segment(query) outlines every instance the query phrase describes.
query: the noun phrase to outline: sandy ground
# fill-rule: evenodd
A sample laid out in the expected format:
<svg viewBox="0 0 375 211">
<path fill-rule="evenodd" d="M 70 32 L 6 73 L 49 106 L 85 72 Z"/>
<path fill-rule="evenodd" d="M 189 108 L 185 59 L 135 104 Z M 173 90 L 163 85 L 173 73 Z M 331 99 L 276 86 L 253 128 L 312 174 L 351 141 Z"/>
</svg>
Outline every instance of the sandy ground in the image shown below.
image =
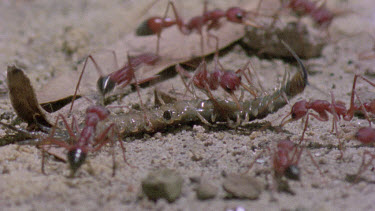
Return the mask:
<svg viewBox="0 0 375 211">
<path fill-rule="evenodd" d="M 347 175 L 356 173 L 360 165 L 363 151 L 375 152 L 371 146 L 363 146 L 352 138 L 357 129 L 368 124 L 366 120 L 355 118 L 349 122 L 339 121 L 340 136 L 345 148 L 343 159 L 339 159 L 338 138 L 330 132 L 331 123 L 311 120 L 306 135 L 306 140 L 318 147 L 308 147 L 323 173 L 319 173 L 305 152 L 302 156 L 299 165 L 302 171 L 301 181 L 288 181 L 295 194 L 275 193 L 276 201 L 270 203 L 272 178 L 270 173 L 271 159 L 269 153 L 263 153 L 248 175 L 255 176 L 268 187 L 257 200 L 246 200 L 224 199 L 225 193 L 221 186 L 224 179 L 223 174 L 245 172 L 255 156 L 268 146 L 274 147 L 277 140 L 288 138 L 296 141 L 300 136 L 303 128 L 300 121 L 287 124 L 284 131 L 244 129 L 239 130 L 227 129 L 216 130 L 202 125 L 182 126 L 167 132 L 135 138 L 128 138 L 125 146 L 127 159 L 136 168 L 132 168 L 122 161 L 120 147 L 116 148 L 117 166 L 116 176 L 112 177 L 112 159 L 110 146 L 88 156 L 89 164 L 83 165 L 74 178 L 70 178 L 68 165 L 55 159 L 51 156 L 47 159 L 45 176 L 40 171 L 41 152 L 33 146 L 12 144 L 0 147 L 0 210 L 190 210 L 222 210 L 243 207 L 247 210 L 374 210 L 375 178 L 372 166 L 362 174 L 363 180 L 356 184 L 345 181 Z M 141 12 L 150 2 L 110 0 L 84 1 L 16 0 L 0 2 L 0 62 L 3 70 L 0 75 L 2 121 L 10 123 L 17 118 L 10 104 L 5 85 L 6 66 L 14 63 L 23 68 L 37 90 L 61 72 L 77 71 L 78 62 L 91 51 L 112 46 L 128 33 L 132 33 L 139 22 L 150 16 Z M 351 12 L 335 18 L 329 29 L 332 40 L 324 48 L 321 57 L 304 61 L 312 74 L 309 79 L 311 85 L 306 88 L 305 92 L 292 100 L 291 104 L 301 99 L 330 99 L 329 92 L 333 92 L 336 98 L 348 104 L 354 73 L 366 74 L 369 79 L 373 81 L 374 59 L 359 61 L 358 54 L 372 48 L 373 40 L 365 32 L 375 34 L 374 16 L 375 12 L 375 2 L 371 0 L 328 1 L 330 8 L 340 10 L 350 8 Z M 164 167 L 174 169 L 181 174 L 184 180 L 181 197 L 171 204 L 162 199 L 155 202 L 139 198 L 141 180 L 152 170 Z M 279 59 L 266 60 L 246 53 L 239 45 L 235 45 L 219 60 L 228 68 L 234 70 L 251 60 L 265 86 L 270 89 L 277 86 L 277 80 L 290 65 Z M 210 181 L 220 189 L 216 198 L 206 201 L 198 200 L 194 191 L 195 185 L 190 179 L 197 177 Z M 184 89 L 178 75 L 140 91 L 146 105 L 152 105 L 154 86 L 162 87 L 169 83 L 182 93 Z M 185 18 L 200 13 L 202 5 L 198 0 L 188 4 L 177 1 L 177 5 Z M 288 112 L 291 106 L 286 107 L 256 123 L 262 123 L 268 121 L 277 126 Z M 360 80 L 358 87 L 363 100 L 374 99 L 374 88 Z M 84 109 L 89 103 L 79 99 L 75 115 L 82 123 Z M 135 104 L 139 101 L 136 93 L 131 91 L 119 104 Z M 156 5 L 149 10 L 149 14 L 163 14 L 165 2 Z M 225 1 L 211 2 L 214 6 L 224 8 Z M 58 111 L 66 116 L 67 108 Z M 0 130 L 2 136 L 10 132 Z M 23 122 L 20 127 L 26 126 Z"/>
</svg>

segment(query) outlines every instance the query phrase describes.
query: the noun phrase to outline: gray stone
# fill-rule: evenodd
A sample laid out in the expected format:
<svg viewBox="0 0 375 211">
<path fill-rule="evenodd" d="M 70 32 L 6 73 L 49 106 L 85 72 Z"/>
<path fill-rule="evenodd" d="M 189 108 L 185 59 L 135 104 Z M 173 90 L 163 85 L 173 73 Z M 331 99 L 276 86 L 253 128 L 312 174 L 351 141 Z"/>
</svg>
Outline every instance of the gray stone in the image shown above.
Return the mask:
<svg viewBox="0 0 375 211">
<path fill-rule="evenodd" d="M 248 176 L 239 175 L 229 174 L 223 183 L 223 187 L 226 192 L 230 194 L 227 196 L 230 198 L 249 199 L 253 200 L 258 199 L 258 198 L 261 193 L 263 189 L 263 184 L 255 178 Z"/>
<path fill-rule="evenodd" d="M 142 181 L 142 188 L 143 192 L 148 198 L 152 200 L 156 200 L 160 198 L 165 198 L 168 202 L 172 202 L 176 200 L 180 196 L 182 187 L 183 179 L 178 173 L 173 170 L 169 169 L 160 169 L 149 173 L 147 177 Z"/>
<path fill-rule="evenodd" d="M 214 198 L 215 197 L 216 197 L 218 190 L 218 188 L 212 184 L 207 182 L 202 182 L 197 188 L 196 190 L 197 198 L 201 200 L 205 200 Z"/>
</svg>

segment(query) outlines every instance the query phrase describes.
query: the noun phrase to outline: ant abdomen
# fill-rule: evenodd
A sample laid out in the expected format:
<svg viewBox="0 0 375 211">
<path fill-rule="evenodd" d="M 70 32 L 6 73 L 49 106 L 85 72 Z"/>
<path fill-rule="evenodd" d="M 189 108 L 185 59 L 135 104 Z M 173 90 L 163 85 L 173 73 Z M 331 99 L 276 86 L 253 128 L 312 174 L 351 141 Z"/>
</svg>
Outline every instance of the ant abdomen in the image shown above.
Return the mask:
<svg viewBox="0 0 375 211">
<path fill-rule="evenodd" d="M 285 177 L 292 180 L 300 180 L 300 171 L 298 166 L 296 165 L 292 165 L 288 166 L 285 170 Z"/>
<path fill-rule="evenodd" d="M 77 171 L 84 162 L 86 158 L 86 152 L 80 148 L 76 148 L 76 149 L 69 150 L 67 156 L 71 171 L 72 171 L 72 176 Z"/>
<path fill-rule="evenodd" d="M 237 90 L 241 83 L 241 76 L 240 76 L 234 72 L 230 71 L 225 71 L 222 75 L 221 77 L 220 84 L 223 88 L 229 92 L 233 92 L 233 91 Z"/>
<path fill-rule="evenodd" d="M 364 144 L 369 144 L 375 142 L 375 129 L 371 127 L 363 127 L 359 129 L 355 135 L 355 138 Z"/>
<path fill-rule="evenodd" d="M 172 26 L 177 23 L 175 22 L 177 21 L 170 19 L 172 18 L 165 18 L 163 22 L 163 18 L 159 17 L 151 17 L 140 24 L 136 30 L 136 35 L 139 36 L 147 36 L 161 33 L 164 27 L 165 28 Z"/>
<path fill-rule="evenodd" d="M 99 91 L 103 96 L 112 91 L 115 87 L 116 83 L 112 80 L 110 76 L 106 76 L 104 77 L 100 77 L 97 82 L 97 87 Z"/>
</svg>

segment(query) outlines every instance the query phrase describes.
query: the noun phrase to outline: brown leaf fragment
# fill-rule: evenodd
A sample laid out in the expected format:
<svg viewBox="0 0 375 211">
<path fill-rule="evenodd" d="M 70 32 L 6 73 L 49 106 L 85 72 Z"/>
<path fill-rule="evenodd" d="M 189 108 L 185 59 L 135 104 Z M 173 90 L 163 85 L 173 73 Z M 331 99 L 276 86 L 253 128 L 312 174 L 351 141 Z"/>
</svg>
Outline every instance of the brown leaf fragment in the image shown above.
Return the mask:
<svg viewBox="0 0 375 211">
<path fill-rule="evenodd" d="M 200 40 L 201 38 L 199 34 L 195 32 L 189 35 L 185 35 L 178 31 L 177 27 L 164 29 L 161 36 L 160 45 L 160 50 L 159 54 L 161 58 L 155 65 L 144 65 L 136 69 L 135 73 L 137 80 L 140 80 L 156 76 L 166 69 L 180 63 L 184 63 L 196 58 L 204 57 L 213 53 L 216 51 L 215 40 L 204 39 L 204 53 L 201 52 Z M 80 72 L 69 71 L 58 76 L 37 92 L 39 101 L 41 104 L 55 103 L 61 100 L 65 100 L 72 96 L 75 90 L 75 84 L 77 83 Z M 133 55 L 145 53 L 155 53 L 157 36 L 136 36 L 133 32 L 126 35 L 117 42 L 106 48 L 114 51 L 117 56 L 119 66 L 127 63 L 126 59 L 128 54 Z M 219 50 L 229 46 L 243 37 L 245 33 L 244 25 L 229 22 L 225 20 L 221 20 L 219 28 L 211 30 L 210 33 L 218 37 L 219 42 L 218 46 Z M 89 62 L 87 69 L 84 74 L 77 95 L 84 96 L 90 95 L 96 92 L 97 81 L 100 75 L 95 70 L 93 65 Z M 113 57 L 104 57 L 100 58 L 101 54 L 94 53 L 95 60 L 103 70 L 104 74 L 108 74 L 117 70 L 113 68 Z M 248 10 L 256 8 L 256 2 L 248 2 L 240 7 Z M 206 39 L 208 33 L 203 29 L 203 35 Z M 78 71 L 82 69 L 83 63 L 78 67 Z M 56 93 L 51 94 L 51 89 L 56 90 Z"/>
<path fill-rule="evenodd" d="M 40 108 L 33 88 L 28 77 L 24 74 L 25 73 L 14 65 L 12 66 L 8 66 L 7 73 L 7 80 L 11 102 L 14 109 L 18 116 L 23 120 L 28 123 L 27 130 L 38 130 L 40 125 L 50 127 L 52 126 L 48 121 L 43 113 Z"/>
</svg>

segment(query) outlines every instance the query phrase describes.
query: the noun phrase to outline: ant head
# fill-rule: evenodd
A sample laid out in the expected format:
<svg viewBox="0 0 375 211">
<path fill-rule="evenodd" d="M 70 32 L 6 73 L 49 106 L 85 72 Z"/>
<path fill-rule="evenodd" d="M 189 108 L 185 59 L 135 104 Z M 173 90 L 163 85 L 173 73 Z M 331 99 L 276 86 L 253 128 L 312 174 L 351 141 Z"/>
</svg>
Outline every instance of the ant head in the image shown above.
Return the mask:
<svg viewBox="0 0 375 211">
<path fill-rule="evenodd" d="M 300 180 L 300 171 L 298 166 L 294 165 L 292 165 L 288 166 L 285 170 L 285 177 L 292 180 Z"/>
<path fill-rule="evenodd" d="M 229 21 L 237 23 L 243 23 L 243 20 L 246 14 L 246 11 L 238 7 L 232 7 L 227 10 L 226 14 L 228 21 Z"/>
<path fill-rule="evenodd" d="M 103 77 L 100 77 L 97 82 L 97 87 L 101 94 L 104 95 L 110 92 L 114 89 L 115 85 L 115 82 L 109 77 L 111 76 L 107 76 Z"/>
<path fill-rule="evenodd" d="M 67 155 L 69 164 L 72 171 L 72 175 L 74 175 L 74 174 L 84 162 L 86 158 L 86 152 L 84 152 L 84 150 L 80 148 L 74 148 L 70 150 L 69 150 Z"/>
<path fill-rule="evenodd" d="M 301 118 L 306 115 L 308 110 L 307 105 L 308 104 L 307 101 L 303 100 L 296 102 L 293 106 L 291 110 L 291 115 L 293 120 L 297 120 Z"/>
<path fill-rule="evenodd" d="M 241 76 L 236 73 L 232 71 L 225 71 L 222 75 L 221 77 L 220 84 L 225 90 L 229 92 L 233 92 L 233 91 L 237 90 L 237 89 L 241 83 Z"/>
</svg>

